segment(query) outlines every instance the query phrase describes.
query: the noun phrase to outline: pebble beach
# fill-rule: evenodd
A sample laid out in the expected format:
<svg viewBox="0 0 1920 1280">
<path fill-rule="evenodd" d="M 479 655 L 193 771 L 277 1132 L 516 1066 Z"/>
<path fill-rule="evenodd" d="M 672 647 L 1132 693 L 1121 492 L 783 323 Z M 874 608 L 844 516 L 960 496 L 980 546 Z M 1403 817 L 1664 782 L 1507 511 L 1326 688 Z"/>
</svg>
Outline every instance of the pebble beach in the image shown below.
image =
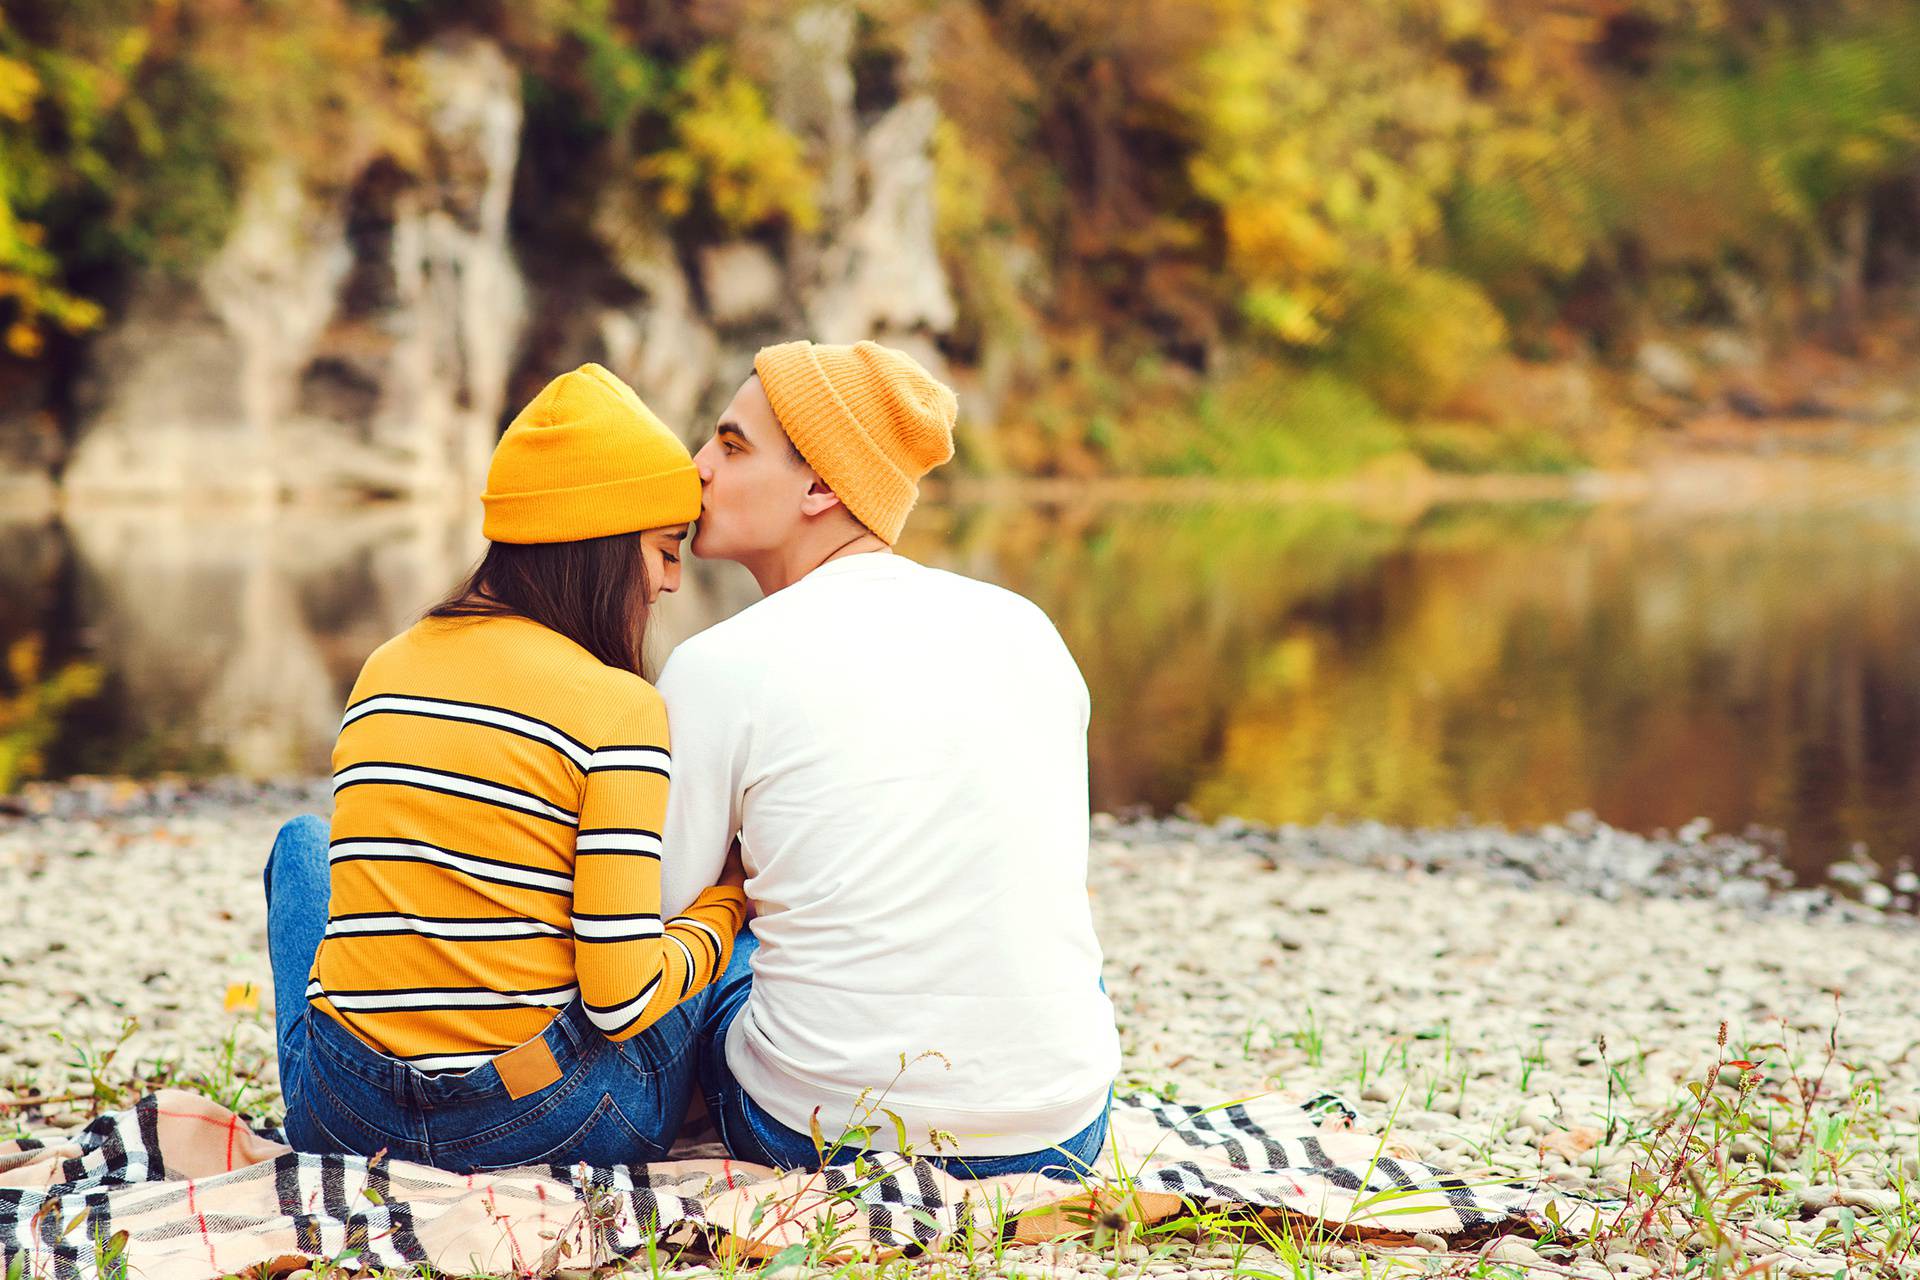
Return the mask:
<svg viewBox="0 0 1920 1280">
<path fill-rule="evenodd" d="M 1905 883 L 1883 884 L 1869 868 L 1814 888 L 1792 886 L 1761 846 L 1695 828 L 1670 836 L 1635 836 L 1583 818 L 1530 834 L 1479 826 L 1416 832 L 1363 823 L 1293 828 L 1097 818 L 1090 881 L 1125 1053 L 1123 1081 L 1198 1102 L 1277 1088 L 1337 1090 L 1415 1155 L 1450 1169 L 1536 1180 L 1580 1194 L 1619 1197 L 1659 1143 L 1660 1120 L 1701 1106 L 1687 1088 L 1768 1122 L 1714 1130 L 1718 1163 L 1755 1187 L 1711 1233 L 1691 1221 L 1658 1241 L 1323 1241 L 1313 1247 L 1317 1275 L 1468 1274 L 1467 1265 L 1571 1276 L 1678 1274 L 1690 1257 L 1735 1254 L 1752 1275 L 1913 1274 L 1911 1180 L 1920 1179 L 1920 1026 L 1913 989 L 1920 945 Z M 277 1119 L 259 869 L 280 820 L 327 807 L 322 785 L 92 783 L 27 792 L 0 824 L 0 1099 L 43 1099 L 0 1113 L 0 1133 L 75 1127 L 99 1109 L 102 1081 L 173 1079 L 233 1092 L 245 1114 Z M 1116 1250 L 1069 1246 L 1014 1251 L 1003 1265 L 1030 1272 L 1294 1274 L 1270 1249 L 1203 1242 Z"/>
</svg>

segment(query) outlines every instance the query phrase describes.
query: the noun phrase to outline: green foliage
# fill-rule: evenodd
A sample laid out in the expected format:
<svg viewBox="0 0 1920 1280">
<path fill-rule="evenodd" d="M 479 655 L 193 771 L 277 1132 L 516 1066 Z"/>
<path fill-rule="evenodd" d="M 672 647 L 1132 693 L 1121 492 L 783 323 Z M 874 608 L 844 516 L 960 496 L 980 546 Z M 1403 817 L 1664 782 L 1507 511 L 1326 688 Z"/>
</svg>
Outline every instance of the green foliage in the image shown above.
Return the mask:
<svg viewBox="0 0 1920 1280">
<path fill-rule="evenodd" d="M 1477 469 L 1516 455 L 1557 467 L 1574 450 L 1534 445 L 1560 422 L 1473 438 L 1453 399 L 1500 350 L 1560 356 L 1582 341 L 1604 358 L 1624 353 L 1648 325 L 1777 321 L 1776 336 L 1849 302 L 1845 281 L 1912 282 L 1920 187 L 1920 13 L 1898 0 L 1843 0 L 1818 12 L 1781 0 L 1574 0 L 1546 20 L 1520 0 L 1205 0 L 1137 0 L 1110 6 L 1017 4 L 951 21 L 944 103 L 986 172 L 970 179 L 960 233 L 942 236 L 966 309 L 1019 318 L 1005 286 L 982 292 L 972 281 L 1010 261 L 1039 265 L 1014 278 L 1013 295 L 1044 318 L 1010 328 L 1006 346 L 1030 352 L 1048 330 L 1085 324 L 1157 336 L 1167 354 L 1204 350 L 1208 365 L 1239 347 L 1318 356 L 1392 413 L 1412 419 L 1450 410 L 1456 419 L 1425 438 L 1440 465 Z M 1138 450 L 1180 470 L 1219 450 L 1198 439 L 1184 452 L 1155 438 Z M 983 78 L 1006 89 L 981 96 Z"/>
<path fill-rule="evenodd" d="M 1507 332 L 1503 318 L 1477 285 L 1460 277 L 1432 270 L 1410 269 L 1399 273 L 1373 272 L 1364 276 L 1334 352 L 1337 366 L 1346 377 L 1369 390 L 1384 408 L 1405 417 L 1420 417 L 1442 409 L 1506 346 Z"/>
<path fill-rule="evenodd" d="M 1219 379 L 1198 397 L 1189 416 L 1161 434 L 1139 460 L 1144 470 L 1166 474 L 1202 474 L 1271 477 L 1325 477 L 1350 472 L 1368 463 L 1405 451 L 1403 430 L 1359 387 L 1326 370 L 1300 372 L 1286 365 L 1265 364 Z"/>
<path fill-rule="evenodd" d="M 982 142 L 967 135 L 951 118 L 939 121 L 934 134 L 934 199 L 937 243 L 950 268 L 960 312 L 955 340 L 960 348 L 978 350 L 993 343 L 1003 350 L 1018 343 L 1039 325 L 1039 306 L 1027 287 L 1035 256 L 1030 229 L 1023 228 Z"/>
<path fill-rule="evenodd" d="M 1809 42 L 1770 46 L 1733 71 L 1676 69 L 1648 96 L 1629 99 L 1595 163 L 1614 220 L 1637 231 L 1662 258 L 1672 258 L 1746 244 L 1789 249 L 1818 241 L 1821 218 L 1884 178 L 1910 171 L 1920 157 L 1920 87 L 1911 71 L 1920 61 L 1920 15 L 1827 34 Z"/>
<path fill-rule="evenodd" d="M 61 258 L 49 241 L 47 213 L 59 214 L 62 200 L 76 185 L 97 186 L 111 173 L 95 143 L 128 64 L 140 61 L 144 45 L 130 32 L 104 28 L 104 65 L 93 66 L 86 60 L 27 42 L 0 11 L 0 302 L 11 303 L 4 339 L 10 353 L 29 357 L 39 354 L 48 324 L 73 333 L 91 328 L 103 318 L 99 307 L 65 287 Z M 49 147 L 42 139 L 56 131 L 69 139 L 64 149 Z"/>
<path fill-rule="evenodd" d="M 1408 441 L 1415 454 L 1433 470 L 1454 473 L 1565 473 L 1579 469 L 1586 461 L 1578 447 L 1561 432 L 1548 425 L 1514 425 L 1456 421 L 1423 422 L 1408 429 Z"/>
<path fill-rule="evenodd" d="M 1035 437 L 975 451 L 1056 475 L 1112 464 L 1307 475 L 1402 448 L 1384 419 L 1451 419 L 1414 442 L 1436 466 L 1468 468 L 1568 457 L 1525 432 L 1470 433 L 1488 398 L 1464 396 L 1495 355 L 1622 354 L 1646 328 L 1710 321 L 1843 323 L 1866 287 L 1912 284 L 1920 213 L 1920 13 L 1904 0 L 1739 0 L 1568 0 L 1547 20 L 1523 0 L 980 0 L 937 6 L 851 0 L 858 44 L 843 84 L 865 120 L 924 83 L 941 107 L 932 156 L 936 231 L 961 314 L 945 340 L 956 363 L 976 368 L 992 399 L 1026 409 Z M 526 77 L 531 173 L 587 174 L 538 223 L 565 232 L 602 182 L 634 182 L 690 251 L 714 239 L 815 229 L 822 157 L 778 115 L 770 89 L 804 6 L 779 0 L 716 7 L 620 4 L 612 0 L 7 0 L 0 21 L 0 340 L 18 357 L 101 322 L 100 302 L 137 270 L 189 271 L 220 243 L 251 170 L 285 162 L 319 190 L 347 183 L 377 153 L 414 167 L 422 154 L 417 52 L 439 35 L 473 30 L 499 42 Z M 1162 362 L 1222 381 L 1189 431 L 1155 421 L 1193 387 L 1099 388 L 1094 362 L 1130 372 Z M 1274 374 L 1268 393 L 1230 386 L 1253 357 L 1327 375 Z"/>
<path fill-rule="evenodd" d="M 75 281 L 97 281 L 137 265 L 178 272 L 191 269 L 217 246 L 231 219 L 244 172 L 269 158 L 283 158 L 315 184 L 344 181 L 377 145 L 408 153 L 397 107 L 405 92 L 406 66 L 382 55 L 382 25 L 331 0 L 308 3 L 207 0 L 185 22 L 175 6 L 128 0 L 81 0 L 77 2 L 12 4 L 0 21 L 0 305 L 9 350 L 24 357 L 38 354 L 50 327 L 76 333 L 99 323 L 100 308 Z"/>
<path fill-rule="evenodd" d="M 557 25 L 579 46 L 578 75 L 595 124 L 613 133 L 628 128 L 643 111 L 657 103 L 666 88 L 667 74 L 658 62 L 637 46 L 612 15 L 608 0 L 586 0 L 566 6 Z"/>
<path fill-rule="evenodd" d="M 1756 36 L 1712 15 L 1706 6 L 1680 4 L 1661 57 L 1641 78 L 1597 77 L 1590 71 L 1571 73 L 1556 98 L 1524 127 L 1507 128 L 1486 139 L 1448 202 L 1447 253 L 1450 264 L 1484 282 L 1513 311 L 1553 318 L 1536 305 L 1583 268 L 1600 267 L 1655 307 L 1664 293 L 1659 280 L 1738 265 L 1789 303 L 1803 290 L 1817 303 L 1819 266 L 1835 255 L 1832 230 L 1884 184 L 1908 181 L 1920 162 L 1920 89 L 1909 69 L 1920 60 L 1920 17 L 1907 6 L 1870 2 L 1841 5 L 1812 31 L 1795 31 L 1783 21 L 1767 21 Z"/>
</svg>

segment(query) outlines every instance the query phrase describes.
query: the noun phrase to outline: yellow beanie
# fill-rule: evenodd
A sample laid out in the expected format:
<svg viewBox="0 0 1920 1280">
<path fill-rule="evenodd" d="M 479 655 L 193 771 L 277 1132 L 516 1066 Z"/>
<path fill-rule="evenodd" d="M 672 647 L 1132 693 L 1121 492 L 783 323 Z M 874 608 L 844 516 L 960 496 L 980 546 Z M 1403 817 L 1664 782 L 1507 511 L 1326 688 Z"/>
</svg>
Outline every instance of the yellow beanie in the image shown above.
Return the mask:
<svg viewBox="0 0 1920 1280">
<path fill-rule="evenodd" d="M 550 381 L 514 419 L 496 446 L 488 472 L 483 533 L 489 540 L 516 544 L 576 541 L 683 523 L 696 519 L 701 509 L 701 484 L 687 449 L 625 382 L 597 363 L 587 363 Z"/>
<path fill-rule="evenodd" d="M 889 545 L 895 542 L 917 497 L 919 478 L 952 457 L 957 401 L 954 393 L 906 353 L 866 340 L 850 346 L 817 344 L 802 340 L 763 348 L 756 356 L 755 369 L 779 421 L 796 448 L 857 519 Z"/>
</svg>

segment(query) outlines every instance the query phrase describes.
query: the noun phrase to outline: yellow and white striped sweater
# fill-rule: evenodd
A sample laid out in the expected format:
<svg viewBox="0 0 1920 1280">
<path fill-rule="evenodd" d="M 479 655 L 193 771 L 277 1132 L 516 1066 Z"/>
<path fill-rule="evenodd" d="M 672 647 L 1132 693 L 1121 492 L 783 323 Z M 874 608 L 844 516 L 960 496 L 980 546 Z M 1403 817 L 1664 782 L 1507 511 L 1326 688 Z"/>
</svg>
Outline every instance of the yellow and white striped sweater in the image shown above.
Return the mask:
<svg viewBox="0 0 1920 1280">
<path fill-rule="evenodd" d="M 426 619 L 379 648 L 367 661 L 351 695 L 335 750 L 329 923 L 309 982 L 308 1000 L 371 1045 L 426 1072 L 466 1070 L 536 1036 L 577 994 L 594 1024 L 615 1041 L 633 1036 L 705 986 L 725 967 L 746 906 L 738 887 L 707 888 L 679 917 L 661 920 L 660 865 L 670 769 L 666 708 L 654 688 L 638 676 L 606 666 L 561 634 L 524 618 Z"/>
</svg>

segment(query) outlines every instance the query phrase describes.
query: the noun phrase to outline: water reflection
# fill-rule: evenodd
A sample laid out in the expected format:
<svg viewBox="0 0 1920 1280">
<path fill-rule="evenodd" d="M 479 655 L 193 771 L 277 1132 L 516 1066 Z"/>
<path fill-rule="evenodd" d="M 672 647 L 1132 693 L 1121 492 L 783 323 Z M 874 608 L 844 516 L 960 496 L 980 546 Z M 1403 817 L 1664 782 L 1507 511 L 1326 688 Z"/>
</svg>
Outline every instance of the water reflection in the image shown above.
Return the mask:
<svg viewBox="0 0 1920 1280">
<path fill-rule="evenodd" d="M 1517 823 L 1550 821 L 1582 807 L 1636 830 L 1677 826 L 1701 814 L 1728 828 L 1763 822 L 1789 832 L 1791 860 L 1809 875 L 1860 840 L 1890 862 L 1920 851 L 1920 517 L 1895 499 L 1763 513 L 1505 504 L 1394 513 L 1338 505 L 924 509 L 901 549 L 917 558 L 1010 586 L 1047 609 L 1080 659 L 1094 693 L 1093 791 L 1100 808 L 1192 806 L 1274 822 L 1362 816 L 1407 823 L 1448 823 L 1464 815 Z M 48 772 L 233 768 L 262 775 L 323 769 L 344 695 L 365 654 L 454 582 L 479 553 L 478 522 L 464 514 L 393 507 L 220 516 L 118 511 L 75 514 L 65 526 L 0 526 L 0 643 L 38 638 L 47 667 L 94 657 L 107 676 L 102 694 L 68 709 L 42 756 Z M 660 615 L 659 650 L 755 598 L 752 581 L 732 566 L 701 565 Z"/>
</svg>

